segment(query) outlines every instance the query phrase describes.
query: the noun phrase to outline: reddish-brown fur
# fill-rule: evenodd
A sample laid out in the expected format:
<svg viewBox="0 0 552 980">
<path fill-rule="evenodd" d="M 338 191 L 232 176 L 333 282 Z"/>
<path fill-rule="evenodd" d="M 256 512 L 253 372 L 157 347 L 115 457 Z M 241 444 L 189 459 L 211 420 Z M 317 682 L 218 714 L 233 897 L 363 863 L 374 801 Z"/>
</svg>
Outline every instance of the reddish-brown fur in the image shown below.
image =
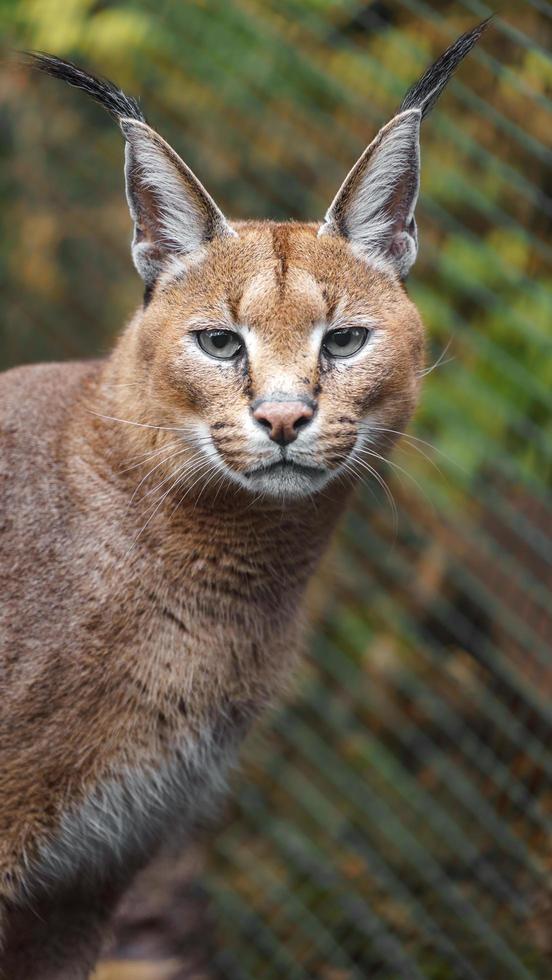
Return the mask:
<svg viewBox="0 0 552 980">
<path fill-rule="evenodd" d="M 417 135 L 424 102 L 412 108 L 417 92 L 433 100 L 438 61 L 428 82 L 412 90 L 409 107 L 384 129 L 329 210 L 325 225 L 244 221 L 231 226 L 175 153 L 138 117 L 120 120 L 127 143 L 127 192 L 135 225 L 134 260 L 146 283 L 149 300 L 128 325 L 110 355 L 102 361 L 15 369 L 0 378 L 0 676 L 1 680 L 0 747 L 0 973 L 7 980 L 85 978 L 94 963 L 110 910 L 135 873 L 172 836 L 188 832 L 197 816 L 204 813 L 251 722 L 287 681 L 300 648 L 305 590 L 355 482 L 405 427 L 417 402 L 423 361 L 423 325 L 400 280 L 416 255 L 413 211 L 417 189 Z M 283 401 L 306 408 L 298 437 L 286 448 L 271 440 L 258 405 Z M 138 113 L 134 103 L 73 67 L 45 57 L 46 70 L 67 77 L 108 103 Z M 224 363 L 205 352 L 202 339 L 215 327 L 241 337 L 241 356 Z M 365 345 L 343 360 L 325 352 L 330 330 L 364 330 Z M 453 49 L 465 53 L 473 43 L 474 31 Z M 388 164 L 398 160 L 390 185 Z"/>
<path fill-rule="evenodd" d="M 129 469 L 146 452 L 174 442 L 175 432 L 111 421 L 100 416 L 171 427 L 196 414 L 213 428 L 213 438 L 223 457 L 237 469 L 248 466 L 238 419 L 250 401 L 270 390 L 271 375 L 284 368 L 294 377 L 298 394 L 312 396 L 319 387 L 319 412 L 324 414 L 322 449 L 331 467 L 354 445 L 358 423 L 368 410 L 384 407 L 389 428 L 403 427 L 414 406 L 422 357 L 422 333 L 419 318 L 401 286 L 364 266 L 337 237 L 317 238 L 312 226 L 287 225 L 282 259 L 283 228 L 269 224 L 239 226 L 239 237 L 219 241 L 183 282 L 170 282 L 130 324 L 111 356 L 102 362 L 17 369 L 3 376 L 1 408 L 3 529 L 1 570 L 3 661 L 1 840 L 3 895 L 14 896 L 29 874 L 37 844 L 54 833 L 61 810 L 75 804 L 117 767 L 162 758 L 168 744 L 231 710 L 246 721 L 258 713 L 285 681 L 297 653 L 297 626 L 305 585 L 347 500 L 347 481 L 332 482 L 315 500 L 257 501 L 238 487 L 204 488 L 201 482 L 178 504 L 183 488 L 169 495 L 142 533 L 153 503 L 148 491 L 168 476 L 170 462 L 157 468 L 130 503 L 135 488 L 158 458 Z M 224 301 L 263 338 L 266 348 L 245 376 L 219 382 L 208 363 L 204 375 L 189 376 L 185 363 L 175 364 L 175 351 L 190 314 L 212 321 Z M 385 351 L 357 377 L 319 374 L 317 357 L 302 355 L 308 331 L 343 297 L 352 311 L 370 311 L 387 335 Z M 304 274 L 310 275 L 318 288 L 304 295 Z M 252 279 L 263 277 L 262 289 L 247 292 Z"/>
</svg>

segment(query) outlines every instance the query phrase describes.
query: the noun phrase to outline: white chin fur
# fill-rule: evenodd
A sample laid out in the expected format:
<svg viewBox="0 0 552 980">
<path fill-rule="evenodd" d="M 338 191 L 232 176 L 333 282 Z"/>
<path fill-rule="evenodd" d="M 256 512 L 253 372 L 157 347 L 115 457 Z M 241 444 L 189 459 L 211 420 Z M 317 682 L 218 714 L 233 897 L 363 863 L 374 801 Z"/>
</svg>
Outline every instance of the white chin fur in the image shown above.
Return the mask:
<svg viewBox="0 0 552 980">
<path fill-rule="evenodd" d="M 201 450 L 211 460 L 214 469 L 225 476 L 229 481 L 245 489 L 254 496 L 264 496 L 274 499 L 284 500 L 309 496 L 323 489 L 331 479 L 341 471 L 320 470 L 297 467 L 290 465 L 284 467 L 259 469 L 246 475 L 229 467 L 213 444 L 209 441 Z M 205 439 L 206 432 L 198 428 L 198 437 Z M 208 472 L 205 477 L 206 481 L 211 478 Z"/>
<path fill-rule="evenodd" d="M 280 500 L 309 496 L 321 490 L 329 481 L 334 474 L 330 471 L 310 472 L 305 472 L 290 466 L 284 469 L 259 471 L 246 476 L 238 473 L 231 473 L 235 480 L 254 495 L 261 495 Z"/>
</svg>

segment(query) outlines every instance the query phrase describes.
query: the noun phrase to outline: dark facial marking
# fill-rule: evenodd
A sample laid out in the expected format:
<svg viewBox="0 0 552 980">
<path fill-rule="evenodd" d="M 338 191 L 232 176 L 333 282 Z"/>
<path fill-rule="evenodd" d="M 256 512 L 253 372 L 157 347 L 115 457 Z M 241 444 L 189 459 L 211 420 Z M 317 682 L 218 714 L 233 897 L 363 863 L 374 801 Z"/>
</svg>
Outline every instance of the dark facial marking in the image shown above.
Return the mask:
<svg viewBox="0 0 552 980">
<path fill-rule="evenodd" d="M 248 398 L 251 398 L 252 392 L 252 379 L 251 374 L 249 370 L 249 362 L 247 357 L 244 356 L 242 366 L 243 390 L 244 395 Z"/>
<path fill-rule="evenodd" d="M 330 321 L 334 314 L 337 303 L 337 296 L 331 295 L 326 283 L 320 283 L 323 298 L 326 305 L 326 319 Z"/>
<path fill-rule="evenodd" d="M 280 294 L 284 291 L 286 278 L 288 267 L 288 247 L 290 230 L 289 225 L 283 224 L 279 224 L 274 226 L 272 230 L 273 246 L 276 259 L 276 273 L 277 283 Z"/>
<path fill-rule="evenodd" d="M 228 293 L 227 297 L 227 301 L 232 319 L 234 323 L 239 323 L 239 309 L 241 297 L 234 293 Z"/>
</svg>

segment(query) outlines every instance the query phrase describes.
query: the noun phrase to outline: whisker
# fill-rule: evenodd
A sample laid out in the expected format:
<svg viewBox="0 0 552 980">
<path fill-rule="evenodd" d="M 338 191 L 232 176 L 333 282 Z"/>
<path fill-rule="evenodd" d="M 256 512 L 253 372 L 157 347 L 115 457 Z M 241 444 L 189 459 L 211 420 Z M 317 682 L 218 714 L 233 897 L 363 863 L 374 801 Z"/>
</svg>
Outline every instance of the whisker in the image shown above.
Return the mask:
<svg viewBox="0 0 552 980">
<path fill-rule="evenodd" d="M 178 484 L 184 476 L 183 471 L 186 467 L 184 466 L 177 471 L 176 478 L 169 488 L 162 494 L 160 498 L 155 504 L 144 525 L 143 525 L 134 539 L 125 557 L 129 557 L 128 556 L 138 541 L 140 537 L 162 505 L 165 499 Z M 210 465 L 210 460 L 206 462 Z M 205 468 L 205 462 L 202 467 Z"/>
<path fill-rule="evenodd" d="M 132 456 L 133 462 L 130 464 L 117 471 L 119 474 L 123 474 L 142 465 L 163 452 L 177 447 L 177 443 L 171 443 L 171 444 L 158 447 L 144 452 L 133 457 Z"/>
<path fill-rule="evenodd" d="M 409 433 L 403 431 L 381 426 L 368 421 L 360 427 L 363 434 L 368 434 L 372 431 L 379 431 L 393 434 L 405 439 L 411 440 L 417 443 L 420 443 L 437 452 L 441 451 L 433 444 Z"/>
<path fill-rule="evenodd" d="M 216 503 L 217 497 L 223 485 L 224 487 L 225 478 L 227 478 L 227 474 L 224 468 L 221 467 L 220 477 L 215 486 L 216 492 L 213 500 L 213 504 Z"/>
<path fill-rule="evenodd" d="M 420 455 L 438 472 L 441 477 L 445 478 L 445 475 L 436 461 L 418 444 L 409 441 L 408 437 L 405 436 L 397 446 L 397 451 L 405 451 L 408 449 L 416 451 Z"/>
<path fill-rule="evenodd" d="M 180 506 L 187 495 L 199 481 L 214 465 L 212 459 L 207 459 L 198 470 L 199 475 L 195 481 L 189 486 L 178 500 L 169 517 L 170 520 L 175 512 Z"/>
<path fill-rule="evenodd" d="M 445 361 L 444 359 L 451 345 L 453 338 L 451 337 L 441 353 L 433 365 L 418 372 L 418 377 L 425 377 L 434 371 L 438 367 L 455 360 L 454 355 Z"/>
<path fill-rule="evenodd" d="M 212 465 L 213 471 L 210 475 L 208 472 L 208 477 L 205 483 L 202 487 L 194 502 L 194 510 L 197 505 L 199 501 L 201 496 L 206 489 L 210 484 L 214 478 L 217 473 L 219 473 L 222 468 L 216 459 L 215 460 L 211 459 L 210 461 Z"/>
<path fill-rule="evenodd" d="M 153 472 L 165 463 L 170 461 L 190 450 L 186 447 L 169 455 L 156 464 L 139 482 L 133 493 L 129 503 L 133 502 L 139 489 Z M 174 475 L 174 471 L 167 476 L 154 487 L 144 493 L 139 499 L 142 500 L 156 492 L 159 489 Z M 190 464 L 202 455 L 202 451 L 198 451 L 191 459 L 184 461 L 184 465 Z"/>
<path fill-rule="evenodd" d="M 132 387 L 136 387 L 140 386 L 140 382 L 111 382 L 103 381 L 100 387 L 111 388 Z"/>
<path fill-rule="evenodd" d="M 464 468 L 455 460 L 442 451 L 440 448 L 426 440 L 408 433 L 376 425 L 370 423 L 367 428 L 366 432 L 375 431 L 388 432 L 401 437 L 406 441 L 412 443 L 411 448 L 417 449 L 432 465 L 436 466 L 440 473 L 442 472 L 433 459 L 420 448 L 416 445 L 425 446 L 439 455 L 445 460 L 460 471 L 465 472 Z"/>
<path fill-rule="evenodd" d="M 353 476 L 355 480 L 359 480 L 367 486 L 373 498 L 377 503 L 377 497 L 372 487 L 367 483 L 363 473 L 355 468 L 355 462 L 361 462 L 344 455 L 341 458 L 340 468 L 345 472 Z M 338 474 L 338 479 L 339 477 L 341 474 Z"/>
<path fill-rule="evenodd" d="M 364 460 L 358 458 L 353 455 L 353 457 L 356 463 L 366 468 L 383 490 L 388 501 L 393 517 L 393 527 L 396 535 L 398 531 L 398 508 L 393 494 L 384 478 L 378 473 L 376 469 L 369 464 Z"/>
<path fill-rule="evenodd" d="M 434 503 L 420 484 L 415 477 L 393 460 L 385 457 L 367 447 L 359 447 L 356 451 L 361 453 L 364 452 L 395 469 L 400 473 L 404 474 L 415 485 L 421 496 L 425 498 L 432 508 L 435 508 Z"/>
<path fill-rule="evenodd" d="M 182 425 L 178 427 L 172 427 L 156 425 L 149 423 L 143 423 L 102 414 L 90 410 L 86 410 L 91 414 L 102 419 L 135 426 L 145 428 L 167 431 L 172 431 L 183 432 L 184 426 Z"/>
</svg>

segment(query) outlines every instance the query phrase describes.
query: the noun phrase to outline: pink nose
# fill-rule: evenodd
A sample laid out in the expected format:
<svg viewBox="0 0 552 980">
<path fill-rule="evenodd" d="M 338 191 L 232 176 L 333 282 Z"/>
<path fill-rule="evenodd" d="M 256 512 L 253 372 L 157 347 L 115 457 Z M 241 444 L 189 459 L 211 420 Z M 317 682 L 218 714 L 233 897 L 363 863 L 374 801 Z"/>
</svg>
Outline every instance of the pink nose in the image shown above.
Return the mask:
<svg viewBox="0 0 552 980">
<path fill-rule="evenodd" d="M 283 401 L 263 401 L 253 410 L 253 416 L 268 432 L 269 438 L 283 446 L 292 442 L 297 438 L 299 429 L 307 424 L 313 418 L 314 410 L 303 401 Z"/>
</svg>

